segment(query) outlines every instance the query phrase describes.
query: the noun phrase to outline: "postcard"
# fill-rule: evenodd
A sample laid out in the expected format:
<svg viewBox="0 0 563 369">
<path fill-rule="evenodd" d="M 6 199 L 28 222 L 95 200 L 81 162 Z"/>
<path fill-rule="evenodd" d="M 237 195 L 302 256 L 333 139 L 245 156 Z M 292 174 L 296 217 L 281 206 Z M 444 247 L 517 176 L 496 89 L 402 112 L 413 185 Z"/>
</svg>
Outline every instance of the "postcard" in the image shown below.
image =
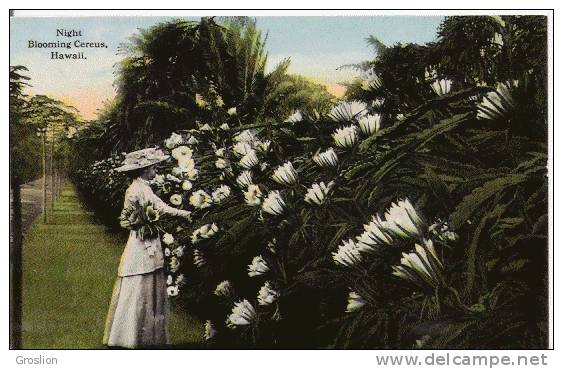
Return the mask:
<svg viewBox="0 0 563 369">
<path fill-rule="evenodd" d="M 14 349 L 426 349 L 550 349 L 550 204 L 548 167 L 549 127 L 548 18 L 544 13 L 415 15 L 411 13 L 351 15 L 220 15 L 143 15 L 42 16 L 15 10 L 10 17 L 10 347 Z"/>
</svg>

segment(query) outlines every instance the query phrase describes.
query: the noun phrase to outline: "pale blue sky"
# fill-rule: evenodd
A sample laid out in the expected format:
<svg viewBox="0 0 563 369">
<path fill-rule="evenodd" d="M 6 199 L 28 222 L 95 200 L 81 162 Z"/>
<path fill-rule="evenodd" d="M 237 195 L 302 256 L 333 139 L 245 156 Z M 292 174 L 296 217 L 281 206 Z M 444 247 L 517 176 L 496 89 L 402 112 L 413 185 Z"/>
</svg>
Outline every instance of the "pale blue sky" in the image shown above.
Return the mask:
<svg viewBox="0 0 563 369">
<path fill-rule="evenodd" d="M 86 118 L 92 118 L 104 100 L 114 95 L 113 82 L 113 66 L 120 59 L 116 54 L 118 45 L 140 28 L 146 28 L 173 17 L 135 17 L 19 18 L 11 18 L 10 45 L 11 65 L 22 64 L 29 68 L 33 93 L 44 93 L 63 100 L 76 106 Z M 435 39 L 437 28 L 444 17 L 408 16 L 300 17 L 257 17 L 258 28 L 268 33 L 267 47 L 270 67 L 287 57 L 291 57 L 292 63 L 289 71 L 304 75 L 327 85 L 332 92 L 341 93 L 338 83 L 353 78 L 352 71 L 335 71 L 339 66 L 373 58 L 372 50 L 366 45 L 365 38 L 372 34 L 386 44 L 401 42 L 425 43 Z M 28 48 L 28 39 L 42 42 L 64 40 L 55 36 L 58 28 L 83 30 L 83 41 L 102 41 L 109 45 L 107 49 L 86 49 L 87 60 L 70 61 L 50 60 L 51 50 Z M 70 52 L 65 49 L 57 49 L 62 52 Z"/>
</svg>

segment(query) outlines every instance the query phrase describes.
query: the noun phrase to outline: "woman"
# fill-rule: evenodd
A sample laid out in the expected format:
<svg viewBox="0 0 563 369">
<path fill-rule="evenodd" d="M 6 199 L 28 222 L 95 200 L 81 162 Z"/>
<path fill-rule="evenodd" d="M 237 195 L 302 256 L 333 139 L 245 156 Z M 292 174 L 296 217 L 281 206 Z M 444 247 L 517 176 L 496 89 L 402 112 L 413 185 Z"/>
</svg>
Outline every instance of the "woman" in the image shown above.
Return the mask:
<svg viewBox="0 0 563 369">
<path fill-rule="evenodd" d="M 152 346 L 161 346 L 169 343 L 168 330 L 169 309 L 165 278 L 163 269 L 164 261 L 159 235 L 154 237 L 146 236 L 142 239 L 138 231 L 131 230 L 127 244 L 122 255 L 108 313 L 103 340 L 104 345 L 130 348 Z M 148 148 L 127 154 L 122 166 L 115 170 L 126 173 L 134 180 L 126 191 L 122 216 L 129 214 L 150 204 L 161 214 L 190 218 L 190 212 L 173 208 L 164 203 L 151 189 L 149 182 L 156 174 L 155 165 L 169 158 L 160 149 Z"/>
</svg>

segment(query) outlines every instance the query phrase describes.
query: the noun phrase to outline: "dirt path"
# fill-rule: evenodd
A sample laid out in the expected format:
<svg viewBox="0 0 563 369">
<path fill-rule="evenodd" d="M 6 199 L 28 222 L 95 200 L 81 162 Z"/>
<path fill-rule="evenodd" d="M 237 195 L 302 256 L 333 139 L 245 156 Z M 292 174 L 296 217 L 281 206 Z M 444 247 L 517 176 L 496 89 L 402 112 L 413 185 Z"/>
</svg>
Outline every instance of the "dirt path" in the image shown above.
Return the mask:
<svg viewBox="0 0 563 369">
<path fill-rule="evenodd" d="M 36 180 L 25 184 L 21 186 L 22 217 L 22 229 L 24 236 L 28 233 L 30 227 L 34 220 L 42 214 L 42 178 Z M 47 195 L 47 199 L 50 200 L 51 192 L 48 187 Z"/>
</svg>

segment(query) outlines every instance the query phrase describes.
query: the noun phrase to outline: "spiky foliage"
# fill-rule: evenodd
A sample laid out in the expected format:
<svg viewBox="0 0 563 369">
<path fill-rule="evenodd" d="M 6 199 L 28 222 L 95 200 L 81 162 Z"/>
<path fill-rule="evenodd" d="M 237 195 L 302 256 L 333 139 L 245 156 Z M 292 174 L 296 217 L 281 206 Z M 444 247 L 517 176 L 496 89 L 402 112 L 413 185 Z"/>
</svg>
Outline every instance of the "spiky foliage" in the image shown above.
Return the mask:
<svg viewBox="0 0 563 369">
<path fill-rule="evenodd" d="M 101 121 L 107 129 L 100 139 L 100 151 L 102 156 L 143 147 L 160 142 L 174 130 L 196 128 L 198 122 L 220 125 L 225 122 L 235 127 L 242 121 L 250 123 L 286 115 L 288 109 L 298 109 L 302 108 L 324 110 L 333 98 L 310 83 L 311 96 L 304 96 L 302 87 L 310 85 L 285 73 L 290 62 L 284 61 L 266 73 L 267 55 L 265 48 L 266 39 L 258 29 L 254 19 L 240 18 L 222 18 L 217 22 L 212 18 L 204 18 L 199 22 L 179 20 L 162 23 L 145 30 L 141 30 L 120 48 L 123 59 L 118 65 L 116 85 L 118 94 L 114 104 Z M 237 115 L 214 116 L 213 111 L 221 107 L 236 108 Z M 278 104 L 282 99 L 289 99 L 292 103 Z"/>
<path fill-rule="evenodd" d="M 154 187 L 166 199 L 172 192 L 182 195 L 181 207 L 193 210 L 193 223 L 169 225 L 176 241 L 190 249 L 180 266 L 189 283 L 183 288 L 181 297 L 192 310 L 209 321 L 209 344 L 250 347 L 423 348 L 545 348 L 547 344 L 547 175 L 546 119 L 545 50 L 525 55 L 523 46 L 546 38 L 544 17 L 503 17 L 504 37 L 519 41 L 503 43 L 497 51 L 501 56 L 519 52 L 518 64 L 532 68 L 504 68 L 494 63 L 483 81 L 478 58 L 459 67 L 453 63 L 467 53 L 464 46 L 452 41 L 479 32 L 471 42 L 488 44 L 496 29 L 479 26 L 500 20 L 469 17 L 445 19 L 436 44 L 379 46 L 376 60 L 361 64 L 367 74 L 348 92 L 349 101 L 324 114 L 304 114 L 287 121 L 269 122 L 232 127 L 202 126 L 164 142 L 177 161 L 161 170 L 172 175 Z M 193 162 L 183 166 L 172 150 L 181 145 L 190 145 Z M 212 194 L 225 185 L 231 189 L 229 197 L 209 202 L 201 191 Z M 229 281 L 228 293 L 215 293 L 223 281 Z M 224 109 L 214 109 L 216 117 L 226 114 Z M 449 45 L 446 53 L 437 58 L 443 45 Z M 187 178 L 197 169 L 198 178 Z M 487 61 L 500 64 L 503 59 L 492 59 Z"/>
</svg>

